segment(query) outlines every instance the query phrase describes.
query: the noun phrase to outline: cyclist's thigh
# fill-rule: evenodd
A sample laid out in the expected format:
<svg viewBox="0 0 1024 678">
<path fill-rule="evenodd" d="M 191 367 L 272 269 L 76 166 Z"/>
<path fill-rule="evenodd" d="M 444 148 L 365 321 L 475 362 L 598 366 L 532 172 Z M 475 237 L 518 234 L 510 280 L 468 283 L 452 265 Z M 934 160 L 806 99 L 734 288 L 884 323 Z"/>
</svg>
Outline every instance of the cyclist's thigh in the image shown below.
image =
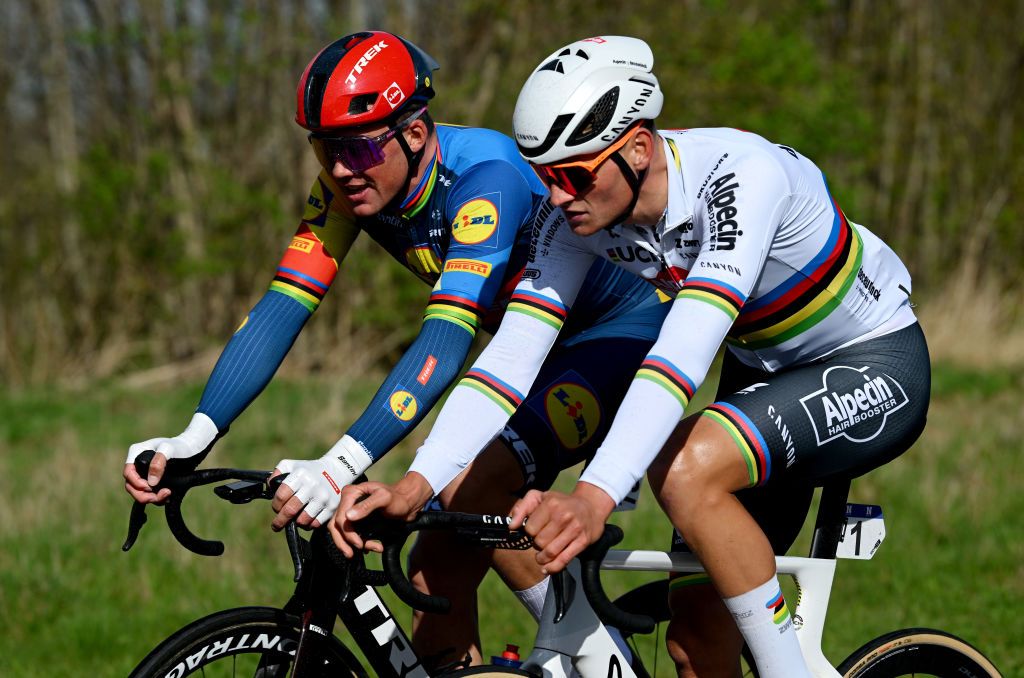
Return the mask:
<svg viewBox="0 0 1024 678">
<path fill-rule="evenodd" d="M 752 486 L 773 483 L 819 483 L 832 476 L 857 476 L 889 461 L 908 449 L 923 429 L 929 399 L 930 371 L 927 349 L 918 324 L 841 350 L 819 361 L 775 373 L 764 373 L 755 381 L 731 394 L 723 395 L 710 407 L 716 420 L 728 427 L 750 460 Z"/>
<path fill-rule="evenodd" d="M 609 337 L 593 339 L 555 350 L 545 363 L 530 392 L 499 437 L 513 453 L 522 470 L 524 481 L 521 493 L 529 489 L 548 489 L 560 471 L 592 457 L 606 434 L 616 411 L 640 364 L 652 345 L 652 341 L 638 338 Z"/>
</svg>

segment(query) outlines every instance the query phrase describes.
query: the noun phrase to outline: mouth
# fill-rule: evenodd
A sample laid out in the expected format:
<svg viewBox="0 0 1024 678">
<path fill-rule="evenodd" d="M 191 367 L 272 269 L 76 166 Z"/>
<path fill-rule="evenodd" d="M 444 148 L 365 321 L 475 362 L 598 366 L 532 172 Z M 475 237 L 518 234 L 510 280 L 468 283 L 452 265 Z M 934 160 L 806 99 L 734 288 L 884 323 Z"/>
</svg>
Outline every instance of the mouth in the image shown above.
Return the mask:
<svg viewBox="0 0 1024 678">
<path fill-rule="evenodd" d="M 565 210 L 564 214 L 570 226 L 573 227 L 581 225 L 587 220 L 587 213 L 582 211 L 573 211 Z"/>
<path fill-rule="evenodd" d="M 366 198 L 370 188 L 369 184 L 360 184 L 358 185 L 346 185 L 341 187 L 343 193 L 349 200 L 356 201 Z"/>
</svg>

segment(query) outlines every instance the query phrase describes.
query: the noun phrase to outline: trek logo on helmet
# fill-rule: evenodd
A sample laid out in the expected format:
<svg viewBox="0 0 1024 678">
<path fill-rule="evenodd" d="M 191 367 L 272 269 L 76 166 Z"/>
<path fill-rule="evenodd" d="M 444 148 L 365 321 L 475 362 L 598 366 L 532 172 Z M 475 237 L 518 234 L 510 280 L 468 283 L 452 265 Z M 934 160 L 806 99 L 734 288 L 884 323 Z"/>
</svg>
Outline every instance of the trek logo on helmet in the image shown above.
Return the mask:
<svg viewBox="0 0 1024 678">
<path fill-rule="evenodd" d="M 388 46 L 384 40 L 381 40 L 367 50 L 350 71 L 344 82 L 355 85 L 357 79 L 356 75 L 361 74 L 363 70 L 371 60 Z"/>
</svg>

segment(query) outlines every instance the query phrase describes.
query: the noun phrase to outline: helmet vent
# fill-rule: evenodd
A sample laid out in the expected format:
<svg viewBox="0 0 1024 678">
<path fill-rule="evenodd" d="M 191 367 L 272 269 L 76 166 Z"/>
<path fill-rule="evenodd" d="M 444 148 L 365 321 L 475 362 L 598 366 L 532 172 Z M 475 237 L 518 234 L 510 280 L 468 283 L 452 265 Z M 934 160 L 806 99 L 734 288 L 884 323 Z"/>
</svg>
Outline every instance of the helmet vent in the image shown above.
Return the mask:
<svg viewBox="0 0 1024 678">
<path fill-rule="evenodd" d="M 348 115 L 358 115 L 371 111 L 379 97 L 378 93 L 368 93 L 353 97 L 350 102 L 348 110 Z"/>
<path fill-rule="evenodd" d="M 537 71 L 542 71 L 549 70 L 564 74 L 564 69 L 561 60 L 556 58 L 540 67 Z"/>
<path fill-rule="evenodd" d="M 603 132 L 609 125 L 616 109 L 620 90 L 617 85 L 603 95 L 594 105 L 566 142 L 566 146 L 577 146 L 591 140 Z"/>
</svg>

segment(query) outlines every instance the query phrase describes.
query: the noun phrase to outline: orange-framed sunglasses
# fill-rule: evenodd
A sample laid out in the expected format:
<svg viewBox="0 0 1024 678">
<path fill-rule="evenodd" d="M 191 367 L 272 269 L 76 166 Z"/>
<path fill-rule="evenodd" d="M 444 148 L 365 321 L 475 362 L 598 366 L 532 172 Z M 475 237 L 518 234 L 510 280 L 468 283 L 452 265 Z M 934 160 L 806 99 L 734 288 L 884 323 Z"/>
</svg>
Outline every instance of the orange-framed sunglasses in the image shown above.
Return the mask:
<svg viewBox="0 0 1024 678">
<path fill-rule="evenodd" d="M 602 164 L 625 145 L 636 133 L 640 126 L 642 121 L 637 121 L 632 132 L 627 131 L 621 138 L 592 159 L 547 165 L 534 165 L 534 170 L 548 187 L 557 186 L 571 196 L 575 197 L 589 188 L 596 179 L 596 173 Z"/>
</svg>

